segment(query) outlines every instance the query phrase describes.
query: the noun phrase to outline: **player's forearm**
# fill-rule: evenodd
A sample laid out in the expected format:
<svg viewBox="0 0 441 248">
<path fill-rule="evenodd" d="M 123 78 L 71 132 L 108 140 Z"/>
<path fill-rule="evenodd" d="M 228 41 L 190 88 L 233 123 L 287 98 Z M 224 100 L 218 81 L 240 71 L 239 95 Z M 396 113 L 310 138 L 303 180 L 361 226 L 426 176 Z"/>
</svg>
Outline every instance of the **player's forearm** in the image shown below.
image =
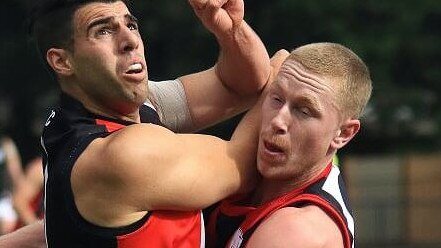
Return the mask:
<svg viewBox="0 0 441 248">
<path fill-rule="evenodd" d="M 3 148 L 5 152 L 7 161 L 7 166 L 8 174 L 11 178 L 12 182 L 12 186 L 15 188 L 20 181 L 23 177 L 22 167 L 21 160 L 18 150 L 15 144 L 12 140 L 13 139 L 6 138 L 4 139 L 3 140 Z"/>
<path fill-rule="evenodd" d="M 270 63 L 269 56 L 263 43 L 257 35 L 245 21 L 242 22 L 227 33 L 215 34 L 220 46 L 220 53 L 218 61 L 216 65 L 216 73 L 223 83 L 229 88 L 239 94 L 244 95 L 256 94 L 264 87 L 270 74 Z"/>
<path fill-rule="evenodd" d="M 46 244 L 44 234 L 44 230 L 43 221 L 40 221 L 24 227 L 14 232 L 0 237 L 0 247 L 28 248 L 41 248 L 46 247 Z"/>
<path fill-rule="evenodd" d="M 247 112 L 238 125 L 235 130 L 230 141 L 232 144 L 241 146 L 245 151 L 250 152 L 256 154 L 257 148 L 257 144 L 259 137 L 259 133 L 261 122 L 261 107 L 263 99 L 263 94 L 257 103 Z M 250 159 L 255 159 L 255 156 Z"/>
<path fill-rule="evenodd" d="M 246 114 L 236 128 L 229 143 L 229 148 L 238 159 L 240 167 L 242 180 L 241 181 L 241 187 L 240 192 L 242 193 L 250 191 L 254 186 L 257 180 L 256 160 L 259 137 L 259 133 L 261 122 L 261 106 L 263 99 L 262 95 L 258 101 Z"/>
<path fill-rule="evenodd" d="M 18 215 L 24 224 L 27 225 L 32 223 L 38 220 L 38 219 L 34 212 L 29 208 L 27 202 L 17 201 L 14 200 L 14 207 Z"/>
</svg>

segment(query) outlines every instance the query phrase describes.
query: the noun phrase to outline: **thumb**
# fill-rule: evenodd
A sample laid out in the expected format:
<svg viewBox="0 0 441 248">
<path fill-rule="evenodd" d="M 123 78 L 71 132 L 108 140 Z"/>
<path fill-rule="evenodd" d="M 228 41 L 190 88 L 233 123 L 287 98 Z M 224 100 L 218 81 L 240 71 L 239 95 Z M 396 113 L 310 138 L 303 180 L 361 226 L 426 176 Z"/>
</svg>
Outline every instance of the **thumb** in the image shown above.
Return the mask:
<svg viewBox="0 0 441 248">
<path fill-rule="evenodd" d="M 272 67 L 278 70 L 274 72 L 278 73 L 277 72 L 280 67 L 285 60 L 290 54 L 287 50 L 283 49 L 280 49 L 282 50 L 278 50 L 271 58 L 270 61 L 271 67 Z"/>
<path fill-rule="evenodd" d="M 282 50 L 279 50 L 272 56 L 270 60 L 271 70 L 270 76 L 268 82 L 271 83 L 275 78 L 281 66 L 286 59 L 290 54 L 287 50 L 284 49 L 280 49 Z"/>
<path fill-rule="evenodd" d="M 205 8 L 208 2 L 208 0 L 188 0 L 189 4 L 193 7 L 194 10 L 200 10 Z"/>
</svg>

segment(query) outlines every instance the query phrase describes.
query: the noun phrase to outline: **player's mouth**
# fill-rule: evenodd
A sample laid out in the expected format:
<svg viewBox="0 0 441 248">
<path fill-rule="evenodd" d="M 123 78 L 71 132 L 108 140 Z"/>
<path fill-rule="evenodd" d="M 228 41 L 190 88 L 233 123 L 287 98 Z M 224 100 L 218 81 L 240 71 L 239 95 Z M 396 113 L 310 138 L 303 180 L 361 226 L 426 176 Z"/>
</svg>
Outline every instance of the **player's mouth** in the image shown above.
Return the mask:
<svg viewBox="0 0 441 248">
<path fill-rule="evenodd" d="M 129 66 L 127 71 L 124 73 L 129 74 L 137 74 L 142 72 L 143 71 L 143 67 L 141 63 L 135 63 Z"/>
<path fill-rule="evenodd" d="M 144 65 L 140 62 L 137 62 L 130 64 L 127 68 L 124 73 L 124 77 L 129 81 L 139 82 L 144 80 L 146 77 L 146 69 Z"/>
<path fill-rule="evenodd" d="M 277 143 L 278 142 L 273 142 L 266 140 L 264 140 L 262 144 L 263 145 L 261 150 L 260 151 L 260 158 L 268 162 L 275 163 L 280 163 L 286 160 L 287 159 L 287 155 L 286 150 L 282 145 Z"/>
</svg>

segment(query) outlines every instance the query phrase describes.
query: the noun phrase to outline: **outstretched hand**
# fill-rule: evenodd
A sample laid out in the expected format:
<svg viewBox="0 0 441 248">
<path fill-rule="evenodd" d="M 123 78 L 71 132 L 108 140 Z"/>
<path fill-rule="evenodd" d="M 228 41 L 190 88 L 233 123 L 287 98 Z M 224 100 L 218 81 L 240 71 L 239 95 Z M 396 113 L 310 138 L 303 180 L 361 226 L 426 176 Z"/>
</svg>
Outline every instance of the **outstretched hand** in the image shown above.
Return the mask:
<svg viewBox="0 0 441 248">
<path fill-rule="evenodd" d="M 194 11 L 205 27 L 209 30 L 216 35 L 231 31 L 238 27 L 242 24 L 244 16 L 244 4 L 243 0 L 188 0 Z"/>
</svg>

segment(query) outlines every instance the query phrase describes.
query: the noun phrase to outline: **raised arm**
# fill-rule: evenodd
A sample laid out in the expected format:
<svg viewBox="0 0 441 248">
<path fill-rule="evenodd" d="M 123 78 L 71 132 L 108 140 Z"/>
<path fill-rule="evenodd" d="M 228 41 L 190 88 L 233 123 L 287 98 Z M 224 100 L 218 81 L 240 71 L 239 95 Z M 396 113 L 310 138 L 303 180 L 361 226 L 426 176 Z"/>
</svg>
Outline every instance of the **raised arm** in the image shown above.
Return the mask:
<svg viewBox="0 0 441 248">
<path fill-rule="evenodd" d="M 142 217 L 142 212 L 154 210 L 192 210 L 201 209 L 235 193 L 243 193 L 251 190 L 256 179 L 255 162 L 258 131 L 260 124 L 260 107 L 256 106 L 244 119 L 238 127 L 230 141 L 225 141 L 212 136 L 193 134 L 176 134 L 164 128 L 149 124 L 138 124 L 127 127 L 107 137 L 93 141 L 79 158 L 72 172 L 72 185 L 77 205 L 82 215 L 94 223 L 106 226 L 115 226 L 127 224 L 140 216 L 132 214 L 137 211 Z M 286 53 L 282 52 L 275 56 L 279 61 L 273 63 L 278 68 Z M 129 213 L 129 221 L 124 214 L 115 215 L 116 211 Z"/>
<path fill-rule="evenodd" d="M 243 0 L 189 0 L 196 14 L 207 29 L 215 35 L 220 46 L 220 54 L 219 59 L 216 65 L 216 74 L 227 87 L 240 94 L 246 95 L 253 94 L 262 89 L 267 81 L 270 74 L 270 66 L 269 57 L 263 44 L 260 39 L 244 20 L 244 4 Z"/>
<path fill-rule="evenodd" d="M 288 56 L 289 52 L 283 49 L 281 49 L 275 53 L 271 59 L 271 72 L 268 79 L 269 83 L 267 84 L 265 89 L 262 93 L 257 102 L 246 114 L 242 119 L 236 128 L 229 143 L 231 149 L 242 153 L 241 149 L 245 149 L 253 154 L 253 156 L 248 156 L 243 158 L 248 159 L 246 163 L 255 165 L 256 161 L 256 157 L 257 145 L 259 137 L 260 126 L 261 122 L 261 106 L 266 95 L 267 90 L 276 77 L 280 67 L 285 60 Z M 239 149 L 235 149 L 235 147 L 242 147 Z"/>
<path fill-rule="evenodd" d="M 227 118 L 244 110 L 251 105 L 267 82 L 270 72 L 269 56 L 261 40 L 244 20 L 244 5 L 243 0 L 189 0 L 196 14 L 207 29 L 215 35 L 220 47 L 219 59 L 214 67 L 202 72 L 185 76 L 180 78 L 185 90 L 190 111 L 196 130 Z"/>
</svg>

